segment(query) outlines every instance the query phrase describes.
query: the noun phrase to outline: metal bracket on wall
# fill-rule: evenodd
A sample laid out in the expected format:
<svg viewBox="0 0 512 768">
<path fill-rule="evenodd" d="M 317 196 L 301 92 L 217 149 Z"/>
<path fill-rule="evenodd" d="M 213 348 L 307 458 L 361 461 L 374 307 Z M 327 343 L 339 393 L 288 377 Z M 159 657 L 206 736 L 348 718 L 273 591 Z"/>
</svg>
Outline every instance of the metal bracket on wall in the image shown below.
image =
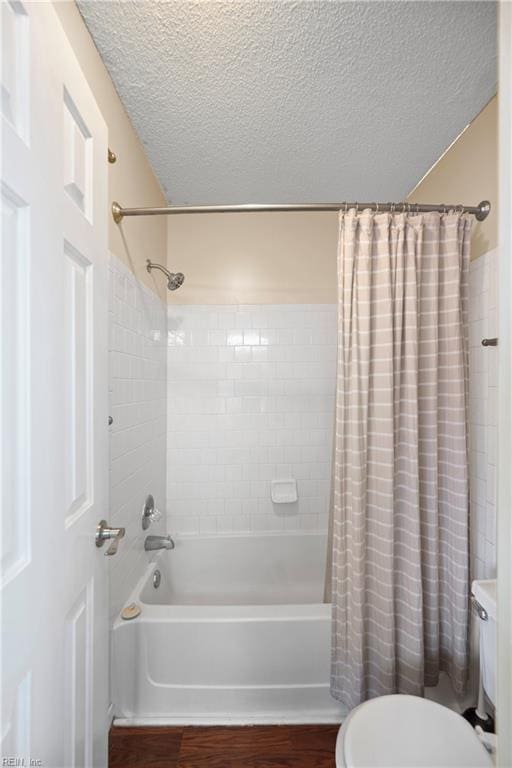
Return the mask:
<svg viewBox="0 0 512 768">
<path fill-rule="evenodd" d="M 490 346 L 494 347 L 498 345 L 498 338 L 483 338 L 481 342 L 482 346 L 486 347 Z"/>
</svg>

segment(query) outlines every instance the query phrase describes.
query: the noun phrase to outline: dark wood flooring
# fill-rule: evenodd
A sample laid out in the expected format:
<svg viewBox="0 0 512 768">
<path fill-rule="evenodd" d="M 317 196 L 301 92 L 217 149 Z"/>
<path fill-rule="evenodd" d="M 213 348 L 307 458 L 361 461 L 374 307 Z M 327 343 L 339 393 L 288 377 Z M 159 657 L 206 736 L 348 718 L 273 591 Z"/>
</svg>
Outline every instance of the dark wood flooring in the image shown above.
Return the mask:
<svg viewBox="0 0 512 768">
<path fill-rule="evenodd" d="M 111 727 L 109 744 L 110 756 L 109 768 L 335 768 L 335 745 L 339 725 L 278 725 L 235 727 L 227 726 L 195 727 Z"/>
</svg>

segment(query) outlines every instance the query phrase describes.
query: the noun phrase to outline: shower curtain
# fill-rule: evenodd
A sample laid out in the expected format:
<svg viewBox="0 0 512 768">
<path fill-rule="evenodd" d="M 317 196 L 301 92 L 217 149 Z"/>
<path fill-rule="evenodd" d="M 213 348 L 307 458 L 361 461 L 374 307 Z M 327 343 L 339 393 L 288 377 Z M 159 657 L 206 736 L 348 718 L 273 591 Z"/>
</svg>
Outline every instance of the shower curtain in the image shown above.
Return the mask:
<svg viewBox="0 0 512 768">
<path fill-rule="evenodd" d="M 332 590 L 333 620 L 331 694 L 351 708 L 368 698 L 397 692 L 422 695 L 424 687 L 437 684 L 440 670 L 447 672 L 457 693 L 464 690 L 468 666 L 469 579 L 468 460 L 468 345 L 467 341 L 468 277 L 471 218 L 455 211 L 420 215 L 349 211 L 340 213 L 338 256 L 339 293 L 338 308 L 338 367 L 332 505 Z"/>
</svg>

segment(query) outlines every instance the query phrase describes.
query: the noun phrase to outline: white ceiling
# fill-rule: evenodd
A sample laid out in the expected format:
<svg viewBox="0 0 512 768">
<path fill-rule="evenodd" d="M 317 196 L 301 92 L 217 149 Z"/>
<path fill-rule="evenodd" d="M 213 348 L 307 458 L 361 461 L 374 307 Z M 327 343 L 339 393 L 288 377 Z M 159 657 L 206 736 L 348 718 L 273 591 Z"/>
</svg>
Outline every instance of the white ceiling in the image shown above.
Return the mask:
<svg viewBox="0 0 512 768">
<path fill-rule="evenodd" d="M 265 202 L 325 202 L 345 200 L 401 200 L 496 91 L 496 7 L 494 2 L 365 2 L 262 0 L 212 0 L 157 2 L 153 0 L 78 0 L 79 7 L 170 202 L 178 204 Z M 122 200 L 124 205 L 138 205 L 140 200 Z"/>
</svg>

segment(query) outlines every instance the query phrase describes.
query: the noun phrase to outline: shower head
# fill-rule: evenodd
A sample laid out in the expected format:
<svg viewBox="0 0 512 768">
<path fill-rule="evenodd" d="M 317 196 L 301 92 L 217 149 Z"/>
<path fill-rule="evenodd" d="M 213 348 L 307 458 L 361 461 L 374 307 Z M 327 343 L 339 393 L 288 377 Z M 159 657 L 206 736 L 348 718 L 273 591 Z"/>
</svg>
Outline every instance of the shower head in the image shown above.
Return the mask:
<svg viewBox="0 0 512 768">
<path fill-rule="evenodd" d="M 149 258 L 146 261 L 147 264 L 146 268 L 149 274 L 153 270 L 151 269 L 156 269 L 164 273 L 168 280 L 167 286 L 169 290 L 173 291 L 178 289 L 183 283 L 185 279 L 184 274 L 180 272 L 176 273 L 172 273 L 161 265 L 153 262 Z"/>
<path fill-rule="evenodd" d="M 184 283 L 185 277 L 183 273 L 179 272 L 177 273 L 170 273 L 168 280 L 168 289 L 172 291 L 176 290 Z"/>
</svg>

